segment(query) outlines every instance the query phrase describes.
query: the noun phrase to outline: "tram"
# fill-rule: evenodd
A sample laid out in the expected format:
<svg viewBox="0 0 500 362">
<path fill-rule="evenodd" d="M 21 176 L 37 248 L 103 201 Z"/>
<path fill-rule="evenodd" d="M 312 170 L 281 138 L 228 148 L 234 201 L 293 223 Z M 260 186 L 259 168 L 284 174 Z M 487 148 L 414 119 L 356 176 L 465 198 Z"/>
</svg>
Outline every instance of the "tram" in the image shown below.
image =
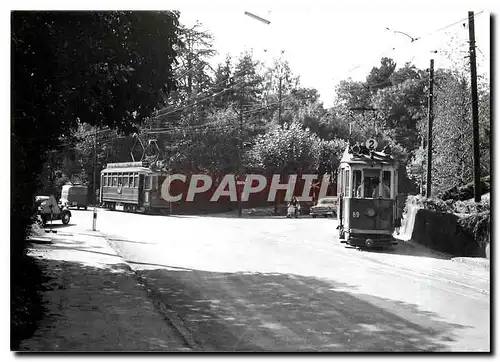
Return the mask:
<svg viewBox="0 0 500 362">
<path fill-rule="evenodd" d="M 144 161 L 136 162 L 108 163 L 105 169 L 101 171 L 100 204 L 112 210 L 131 211 L 139 211 L 149 213 L 155 213 L 166 214 L 170 213 L 170 203 L 164 200 L 161 196 L 161 186 L 164 180 L 167 176 L 167 172 L 155 171 L 151 170 L 148 163 Z"/>
<path fill-rule="evenodd" d="M 339 199 L 337 212 L 339 224 L 338 226 L 339 238 L 341 242 L 359 248 L 369 248 L 390 246 L 396 243 L 393 237 L 397 219 L 398 171 L 398 165 L 391 153 L 389 145 L 381 151 L 377 151 L 377 142 L 373 139 L 369 139 L 364 146 L 360 144 L 351 145 L 346 148 L 340 163 L 338 175 L 337 192 Z"/>
</svg>

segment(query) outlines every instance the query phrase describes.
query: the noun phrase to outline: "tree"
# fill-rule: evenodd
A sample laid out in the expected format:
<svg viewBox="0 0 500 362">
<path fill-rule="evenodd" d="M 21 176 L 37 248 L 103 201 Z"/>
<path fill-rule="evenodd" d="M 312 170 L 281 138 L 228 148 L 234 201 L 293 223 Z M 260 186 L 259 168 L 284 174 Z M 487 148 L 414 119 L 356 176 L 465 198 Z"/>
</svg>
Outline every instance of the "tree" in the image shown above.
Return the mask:
<svg viewBox="0 0 500 362">
<path fill-rule="evenodd" d="M 237 160 L 235 156 L 239 151 L 239 145 L 238 141 L 239 133 L 237 122 L 238 115 L 230 106 L 228 109 L 216 111 L 208 115 L 207 124 L 201 126 L 176 130 L 172 136 L 178 140 L 176 149 L 168 161 L 168 165 L 171 170 L 178 171 L 208 171 L 222 173 L 232 173 L 236 172 Z"/>
<path fill-rule="evenodd" d="M 246 108 L 247 109 L 257 104 L 262 100 L 263 84 L 263 76 L 260 71 L 261 63 L 253 59 L 253 55 L 250 51 L 242 54 L 237 60 L 234 73 L 234 84 L 232 87 L 234 97 L 230 100 L 237 104 L 240 109 Z"/>
<path fill-rule="evenodd" d="M 381 60 L 381 65 L 379 68 L 373 67 L 370 73 L 366 79 L 366 84 L 371 91 L 376 93 L 378 89 L 379 90 L 392 85 L 391 78 L 396 68 L 396 63 L 391 58 L 383 57 Z"/>
<path fill-rule="evenodd" d="M 190 28 L 183 26 L 180 27 L 179 37 L 180 41 L 175 48 L 177 55 L 178 66 L 174 69 L 174 77 L 177 83 L 177 87 L 175 91 L 169 93 L 168 97 L 164 97 L 163 101 L 158 107 L 160 108 L 152 121 L 152 126 L 161 127 L 173 124 L 200 124 L 207 111 L 207 109 L 211 102 L 210 96 L 215 91 L 212 82 L 212 76 L 213 70 L 210 64 L 211 58 L 217 53 L 213 46 L 213 35 L 209 32 L 203 29 L 200 23 L 197 23 Z"/>
<path fill-rule="evenodd" d="M 419 122 L 426 119 L 426 112 L 427 98 L 425 93 L 427 80 L 422 71 L 418 77 L 402 80 L 402 74 L 409 75 L 401 72 L 397 77 L 399 83 L 389 87 L 379 90 L 373 98 L 373 102 L 374 108 L 378 109 L 382 127 L 393 131 L 395 141 L 410 151 L 418 147 L 419 142 L 418 135 L 418 128 Z M 409 76 L 415 76 L 411 72 Z M 408 71 L 407 68 L 402 71 Z"/>
<path fill-rule="evenodd" d="M 320 141 L 320 152 L 318 168 L 318 174 L 322 175 L 326 173 L 329 174 L 336 174 L 337 171 L 340 165 L 340 161 L 347 146 L 348 142 L 342 139 L 337 138 L 332 140 L 327 141 L 323 140 Z"/>
<path fill-rule="evenodd" d="M 124 11 L 102 12 L 12 12 L 12 66 L 11 70 L 12 88 L 12 178 L 14 187 L 12 191 L 11 238 L 12 258 L 23 255 L 26 229 L 30 222 L 34 194 L 39 186 L 39 174 L 48 151 L 55 149 L 78 127 L 78 120 L 94 126 L 107 126 L 122 133 L 132 133 L 160 102 L 162 92 L 166 94 L 176 87 L 172 76 L 172 67 L 176 54 L 172 47 L 178 42 L 178 12 L 138 12 Z"/>
<path fill-rule="evenodd" d="M 472 146 L 472 126 L 470 104 L 470 88 L 466 79 L 456 73 L 450 72 L 439 72 L 439 82 L 435 94 L 435 112 L 433 128 L 433 155 L 432 174 L 433 190 L 439 192 L 454 186 L 459 186 L 465 184 L 472 179 L 473 171 Z"/>
<path fill-rule="evenodd" d="M 317 170 L 319 165 L 320 143 L 319 138 L 314 134 L 297 122 L 281 126 L 277 125 L 266 133 L 258 136 L 250 153 L 250 157 L 254 168 L 259 168 L 269 174 L 275 173 L 286 174 L 309 172 L 313 172 Z"/>
<path fill-rule="evenodd" d="M 228 55 L 223 63 L 218 64 L 215 72 L 213 90 L 213 97 L 212 104 L 215 109 L 222 109 L 227 107 L 230 102 L 232 98 L 232 92 L 229 90 L 234 86 L 234 82 L 232 68 L 232 58 Z"/>
<path fill-rule="evenodd" d="M 406 167 L 406 173 L 409 179 L 418 185 L 420 194 L 424 195 L 424 186 L 426 181 L 427 169 L 427 150 L 421 147 L 413 151 L 409 161 Z"/>
</svg>

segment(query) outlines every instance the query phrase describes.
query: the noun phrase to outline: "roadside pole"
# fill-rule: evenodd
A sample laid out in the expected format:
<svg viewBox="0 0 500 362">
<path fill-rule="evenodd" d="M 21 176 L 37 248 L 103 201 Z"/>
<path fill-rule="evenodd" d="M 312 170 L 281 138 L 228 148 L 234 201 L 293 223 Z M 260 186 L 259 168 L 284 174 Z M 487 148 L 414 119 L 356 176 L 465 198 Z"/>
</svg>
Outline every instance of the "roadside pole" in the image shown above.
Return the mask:
<svg viewBox="0 0 500 362">
<path fill-rule="evenodd" d="M 431 197 L 432 181 L 432 138 L 433 116 L 433 96 L 434 74 L 434 60 L 432 59 L 430 60 L 429 79 L 429 83 L 428 106 L 428 121 L 427 160 L 427 171 L 426 194 L 427 198 Z"/>
<path fill-rule="evenodd" d="M 479 138 L 478 111 L 477 77 L 475 43 L 474 15 L 473 11 L 468 11 L 469 27 L 469 34 L 470 56 L 471 80 L 471 91 L 472 111 L 473 133 L 473 150 L 474 172 L 474 197 L 476 203 L 481 201 L 480 167 Z"/>
<path fill-rule="evenodd" d="M 92 227 L 92 231 L 96 231 L 97 213 L 96 205 L 97 205 L 96 179 L 97 165 L 97 126 L 95 126 L 94 133 L 94 166 L 93 179 L 94 201 L 93 216 Z"/>
<path fill-rule="evenodd" d="M 240 109 L 239 122 L 239 133 L 238 131 L 239 136 L 238 159 L 238 164 L 237 177 L 239 178 L 241 174 L 242 152 L 242 144 L 243 146 L 242 140 L 243 112 L 243 108 L 241 105 Z M 242 217 L 242 209 L 241 194 L 241 190 L 239 190 L 237 199 L 238 207 L 238 217 Z"/>
</svg>

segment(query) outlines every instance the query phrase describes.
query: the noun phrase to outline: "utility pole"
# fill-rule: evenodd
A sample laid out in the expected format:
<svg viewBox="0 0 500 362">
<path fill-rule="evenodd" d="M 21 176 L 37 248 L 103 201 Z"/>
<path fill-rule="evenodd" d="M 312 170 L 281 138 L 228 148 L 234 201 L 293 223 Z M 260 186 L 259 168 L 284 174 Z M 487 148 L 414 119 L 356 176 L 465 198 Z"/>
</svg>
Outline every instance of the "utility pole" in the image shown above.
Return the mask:
<svg viewBox="0 0 500 362">
<path fill-rule="evenodd" d="M 97 212 L 96 208 L 97 202 L 97 192 L 96 183 L 97 161 L 97 126 L 95 126 L 94 129 L 94 160 L 93 185 L 94 205 L 93 214 L 92 231 L 96 231 Z"/>
<path fill-rule="evenodd" d="M 280 74 L 279 83 L 279 98 L 278 102 L 279 104 L 278 117 L 279 125 L 281 126 L 282 121 L 281 123 L 282 105 L 282 74 Z"/>
<path fill-rule="evenodd" d="M 473 133 L 473 150 L 474 172 L 474 196 L 475 202 L 481 202 L 480 169 L 479 137 L 478 110 L 477 80 L 476 60 L 475 41 L 474 16 L 474 11 L 468 11 L 469 27 L 470 58 L 471 78 L 471 89 L 472 111 Z"/>
<path fill-rule="evenodd" d="M 432 185 L 431 183 L 432 181 L 431 175 L 432 171 L 432 138 L 433 116 L 433 96 L 434 74 L 434 60 L 432 59 L 430 60 L 429 77 L 429 82 L 428 105 L 428 121 L 427 160 L 427 171 L 426 194 L 427 198 L 431 197 Z"/>
<path fill-rule="evenodd" d="M 243 106 L 241 103 L 240 108 L 239 120 L 238 143 L 239 143 L 238 150 L 238 158 L 237 173 L 237 177 L 239 178 L 241 174 L 241 165 L 242 151 L 243 145 L 242 138 L 243 116 Z M 242 217 L 242 205 L 241 201 L 242 195 L 242 189 L 243 185 L 238 181 L 237 180 L 237 185 L 240 187 L 237 187 L 238 193 L 237 197 L 238 209 L 238 217 Z"/>
</svg>

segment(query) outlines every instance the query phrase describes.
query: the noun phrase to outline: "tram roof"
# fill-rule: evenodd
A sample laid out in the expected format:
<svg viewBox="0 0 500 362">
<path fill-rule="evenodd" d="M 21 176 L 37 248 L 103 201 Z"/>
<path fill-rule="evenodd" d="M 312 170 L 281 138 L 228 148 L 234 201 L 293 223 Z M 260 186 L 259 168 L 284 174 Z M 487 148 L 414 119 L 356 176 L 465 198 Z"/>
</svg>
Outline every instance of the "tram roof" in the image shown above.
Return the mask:
<svg viewBox="0 0 500 362">
<path fill-rule="evenodd" d="M 107 172 L 112 173 L 124 173 L 139 172 L 150 173 L 154 172 L 150 169 L 145 167 L 107 167 L 100 172 L 103 173 Z"/>
<path fill-rule="evenodd" d="M 379 151 L 370 151 L 365 148 L 365 150 L 361 149 L 357 152 L 353 151 L 353 146 L 347 146 L 345 150 L 342 158 L 340 162 L 342 163 L 355 164 L 363 164 L 372 165 L 373 163 L 383 165 L 396 165 L 397 162 L 392 155 Z"/>
</svg>

